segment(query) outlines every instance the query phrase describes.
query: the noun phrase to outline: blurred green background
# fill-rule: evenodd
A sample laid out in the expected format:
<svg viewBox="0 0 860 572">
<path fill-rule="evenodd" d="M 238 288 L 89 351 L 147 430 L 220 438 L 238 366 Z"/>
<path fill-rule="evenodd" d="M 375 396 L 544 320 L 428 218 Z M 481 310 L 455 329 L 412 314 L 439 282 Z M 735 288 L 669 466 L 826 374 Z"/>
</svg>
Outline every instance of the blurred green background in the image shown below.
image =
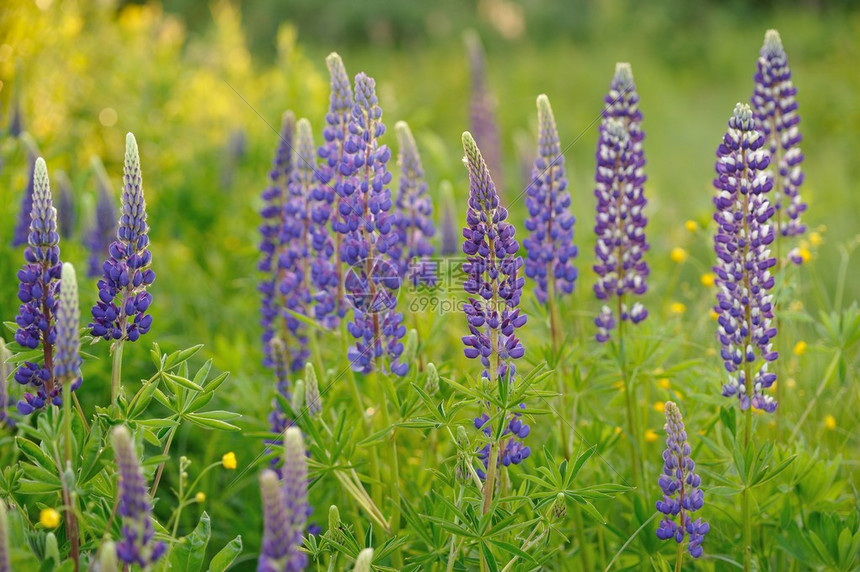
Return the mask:
<svg viewBox="0 0 860 572">
<path fill-rule="evenodd" d="M 463 202 L 468 191 L 459 135 L 468 128 L 469 74 L 461 35 L 466 28 L 476 28 L 483 40 L 503 138 L 505 198 L 516 224 L 525 218 L 523 166 L 536 139 L 536 95 L 546 93 L 552 102 L 570 172 L 581 278 L 574 306 L 585 314 L 597 311 L 591 288 L 594 153 L 601 103 L 618 60 L 632 63 L 644 116 L 653 281 L 646 305 L 667 316 L 670 300 L 683 301 L 703 332 L 711 295 L 699 285 L 699 275 L 709 270 L 713 256 L 709 232 L 688 233 L 687 219 L 706 227 L 710 222 L 714 152 L 736 101 L 748 101 L 758 52 L 767 28 L 780 30 L 798 90 L 806 177 L 801 193 L 809 205 L 805 222 L 824 237 L 820 246 L 811 245 L 813 270 L 823 281 L 812 281 L 803 302 L 812 312 L 829 306 L 840 256 L 839 245 L 854 239 L 860 214 L 860 73 L 860 13 L 851 2 L 684 2 L 498 0 L 422 2 L 366 1 L 211 2 L 117 3 L 109 1 L 6 0 L 0 13 L 0 277 L 0 320 L 13 320 L 18 308 L 15 274 L 22 261 L 21 250 L 9 247 L 27 174 L 24 147 L 7 133 L 10 117 L 19 109 L 23 126 L 37 144 L 52 174 L 64 169 L 73 184 L 77 231 L 61 243 L 62 258 L 83 266 L 86 254 L 79 241 L 90 224 L 96 189 L 89 158 L 102 157 L 118 199 L 125 132 L 133 131 L 140 146 L 155 268 L 153 336 L 126 350 L 128 377 L 150 375 L 146 346 L 156 338 L 167 351 L 202 341 L 218 369 L 232 371 L 229 407 L 246 415 L 246 428 L 264 429 L 271 386 L 260 362 L 256 261 L 259 194 L 266 184 L 280 116 L 287 107 L 310 119 L 319 140 L 328 97 L 327 53 L 339 51 L 351 75 L 363 70 L 375 78 L 391 145 L 395 121 L 409 121 L 422 153 L 432 193 L 447 179 Z M 253 470 L 224 489 L 245 491 L 214 508 L 213 524 L 227 538 L 231 518 L 255 492 Z M 96 403 L 107 394 L 107 348 L 102 344 L 92 350 L 102 361 L 87 360 L 83 402 Z M 228 448 L 242 448 L 238 435 L 195 441 L 180 433 L 180 449 L 191 458 L 217 459 Z M 860 293 L 860 270 L 850 268 L 844 298 L 854 300 Z M 676 271 L 668 253 L 680 245 L 692 254 L 688 263 Z M 81 283 L 83 307 L 96 301 L 96 284 Z M 449 319 L 454 335 L 462 323 Z"/>
</svg>

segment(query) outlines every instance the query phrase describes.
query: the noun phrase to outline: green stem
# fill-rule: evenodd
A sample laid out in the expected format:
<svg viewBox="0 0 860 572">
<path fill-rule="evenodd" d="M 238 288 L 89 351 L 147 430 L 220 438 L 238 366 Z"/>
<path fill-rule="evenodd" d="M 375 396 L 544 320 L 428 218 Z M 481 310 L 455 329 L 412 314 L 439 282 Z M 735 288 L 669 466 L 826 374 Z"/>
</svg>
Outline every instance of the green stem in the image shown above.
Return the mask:
<svg viewBox="0 0 860 572">
<path fill-rule="evenodd" d="M 75 571 L 79 571 L 79 539 L 77 521 L 72 493 L 69 489 L 63 474 L 65 472 L 60 468 L 60 478 L 62 483 L 64 499 L 66 506 L 67 528 L 71 549 L 70 549 Z M 63 397 L 63 422 L 65 437 L 65 466 L 71 470 L 72 464 L 72 431 L 71 422 L 72 416 L 71 379 L 67 377 L 62 385 L 65 390 Z"/>
<path fill-rule="evenodd" d="M 683 553 L 682 544 L 678 542 L 676 556 L 675 572 L 681 572 L 681 565 L 683 557 Z"/>
<path fill-rule="evenodd" d="M 577 540 L 580 546 L 580 555 L 582 563 L 582 571 L 592 570 L 590 559 L 590 546 L 587 544 L 584 527 L 584 522 L 581 508 L 577 502 L 574 508 L 574 515 L 576 530 Z"/>
<path fill-rule="evenodd" d="M 154 498 L 166 463 L 163 461 L 159 464 L 152 486 L 150 495 Z M 167 456 L 176 432 L 177 424 L 169 430 L 168 438 L 162 455 Z"/>
<path fill-rule="evenodd" d="M 119 394 L 121 383 L 121 374 L 122 366 L 123 346 L 124 340 L 120 340 L 116 341 L 113 347 L 113 353 L 111 377 L 111 400 L 112 404 L 116 405 Z"/>
<path fill-rule="evenodd" d="M 392 456 L 391 465 L 393 473 L 388 480 L 390 487 L 390 494 L 392 503 L 391 526 L 392 533 L 396 535 L 400 529 L 400 518 L 401 514 L 400 503 L 399 468 L 399 462 L 395 432 L 388 410 L 388 400 L 383 393 L 380 405 L 382 413 L 384 426 L 392 429 L 388 438 L 391 443 Z M 390 378 L 381 372 L 377 362 L 376 373 L 377 380 L 381 377 L 392 397 L 391 401 L 396 403 L 396 389 Z M 397 547 L 392 556 L 395 566 L 399 569 L 403 565 L 401 548 Z"/>
<path fill-rule="evenodd" d="M 618 306 L 619 324 L 619 332 L 618 336 L 620 367 L 625 394 L 625 401 L 628 423 L 628 430 L 630 435 L 631 455 L 634 477 L 634 481 L 637 487 L 641 489 L 642 484 L 641 479 L 641 474 L 638 450 L 638 434 L 635 413 L 635 387 L 632 379 L 629 376 L 627 370 L 624 337 L 624 321 L 620 319 L 623 302 L 620 296 Z"/>
<path fill-rule="evenodd" d="M 452 572 L 455 561 L 455 554 L 456 542 L 455 544 L 456 535 L 452 534 L 451 536 L 449 553 L 447 566 L 446 567 L 446 572 Z M 457 509 L 459 509 L 461 505 L 465 490 L 465 486 L 461 484 L 459 490 L 456 502 Z M 454 525 L 458 525 L 458 518 L 455 514 L 454 519 Z"/>
<path fill-rule="evenodd" d="M 742 519 L 744 523 L 744 536 L 743 541 L 744 563 L 744 572 L 749 572 L 751 568 L 752 545 L 752 526 L 750 510 L 750 491 L 746 482 L 744 482 L 744 488 L 742 492 Z M 745 416 L 744 449 L 745 456 L 751 440 L 751 428 L 753 420 L 752 415 L 752 408 L 751 406 L 746 409 Z M 746 365 L 746 369 L 749 370 L 749 365 Z M 745 475 L 741 478 L 746 481 Z"/>
</svg>

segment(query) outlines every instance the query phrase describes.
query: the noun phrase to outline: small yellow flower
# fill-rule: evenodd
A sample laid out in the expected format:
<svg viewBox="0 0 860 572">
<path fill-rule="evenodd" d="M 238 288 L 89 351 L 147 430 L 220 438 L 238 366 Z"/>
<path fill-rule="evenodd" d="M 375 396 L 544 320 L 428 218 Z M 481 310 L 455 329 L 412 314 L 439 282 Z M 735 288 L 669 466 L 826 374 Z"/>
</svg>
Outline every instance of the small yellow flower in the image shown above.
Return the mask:
<svg viewBox="0 0 860 572">
<path fill-rule="evenodd" d="M 651 443 L 657 441 L 659 437 L 657 433 L 654 431 L 650 429 L 648 429 L 645 434 L 645 438 L 646 442 Z"/>
<path fill-rule="evenodd" d="M 808 248 L 802 246 L 799 250 L 799 254 L 803 261 L 803 263 L 808 263 L 811 259 L 812 255 Z"/>
<path fill-rule="evenodd" d="M 231 470 L 235 470 L 237 467 L 237 459 L 235 453 L 231 451 L 227 453 L 222 456 L 222 466 L 226 469 Z"/>
<path fill-rule="evenodd" d="M 715 283 L 715 275 L 712 273 L 706 273 L 701 275 L 700 280 L 702 284 L 707 287 L 712 287 Z"/>
<path fill-rule="evenodd" d="M 793 300 L 789 305 L 789 310 L 793 311 L 794 312 L 802 312 L 804 309 L 804 305 L 802 301 L 798 300 Z"/>
<path fill-rule="evenodd" d="M 663 389 L 669 389 L 670 387 L 670 379 L 668 378 L 661 378 L 657 380 L 658 385 Z"/>
<path fill-rule="evenodd" d="M 821 235 L 821 233 L 812 231 L 809 236 L 809 243 L 814 247 L 819 247 L 823 240 Z"/>
<path fill-rule="evenodd" d="M 675 302 L 670 305 L 670 313 L 677 315 L 681 315 L 685 313 L 686 309 L 685 304 L 679 302 Z"/>
<path fill-rule="evenodd" d="M 53 508 L 41 509 L 39 521 L 45 528 L 54 529 L 60 525 L 61 519 L 60 513 Z"/>
<path fill-rule="evenodd" d="M 618 435 L 622 433 L 622 429 L 620 426 L 616 426 L 614 429 L 614 435 Z"/>
<path fill-rule="evenodd" d="M 691 233 L 693 233 L 697 231 L 699 227 L 698 226 L 698 225 L 695 221 L 691 220 L 687 220 L 685 224 L 685 228 Z"/>
<path fill-rule="evenodd" d="M 802 340 L 796 343 L 793 349 L 793 353 L 798 356 L 804 355 L 807 349 L 807 343 Z"/>
<path fill-rule="evenodd" d="M 196 492 L 195 499 L 197 503 L 201 503 L 205 502 L 206 498 L 206 494 L 202 491 L 197 493 Z"/>
<path fill-rule="evenodd" d="M 671 250 L 670 259 L 674 262 L 679 263 L 683 263 L 688 257 L 687 251 L 680 247 L 676 247 Z"/>
<path fill-rule="evenodd" d="M 709 313 L 710 318 L 713 320 L 717 320 L 719 317 L 719 315 L 715 310 L 711 309 Z"/>
<path fill-rule="evenodd" d="M 660 413 L 664 413 L 665 411 L 665 403 L 660 401 L 656 402 L 655 402 L 653 406 L 654 410 Z"/>
<path fill-rule="evenodd" d="M 831 431 L 835 430 L 837 425 L 836 420 L 834 416 L 827 414 L 824 419 L 824 424 L 827 429 Z"/>
<path fill-rule="evenodd" d="M 789 378 L 785 381 L 787 389 L 794 389 L 796 386 L 796 380 L 793 378 Z"/>
</svg>

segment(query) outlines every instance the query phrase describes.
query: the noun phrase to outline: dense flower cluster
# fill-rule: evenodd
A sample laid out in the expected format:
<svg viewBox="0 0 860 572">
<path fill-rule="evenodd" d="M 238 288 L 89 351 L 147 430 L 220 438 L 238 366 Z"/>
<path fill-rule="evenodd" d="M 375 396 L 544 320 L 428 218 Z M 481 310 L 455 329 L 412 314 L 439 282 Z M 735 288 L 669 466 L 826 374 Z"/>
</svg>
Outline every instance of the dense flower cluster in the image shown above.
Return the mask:
<svg viewBox="0 0 860 572">
<path fill-rule="evenodd" d="M 516 371 L 514 360 L 523 357 L 525 350 L 516 335 L 516 329 L 524 325 L 528 318 L 518 308 L 524 280 L 518 273 L 523 264 L 522 258 L 517 255 L 519 244 L 514 238 L 515 228 L 507 222 L 508 211 L 501 206 L 492 178 L 474 139 L 468 132 L 463 135 L 465 159 L 470 181 L 470 195 L 467 212 L 467 226 L 463 230 L 463 251 L 468 257 L 462 268 L 466 276 L 463 289 L 472 296 L 464 306 L 470 334 L 462 338 L 465 345 L 465 356 L 471 359 L 480 358 L 483 368 L 482 377 L 493 382 L 514 383 Z M 505 435 L 512 435 L 500 448 L 499 457 L 503 464 L 517 463 L 529 455 L 530 449 L 514 438 L 527 436 L 529 429 L 519 421 L 519 414 L 512 414 Z M 487 433 L 489 416 L 485 414 L 475 420 L 475 426 Z M 479 453 L 486 467 L 489 454 L 489 445 Z"/>
<path fill-rule="evenodd" d="M 424 178 L 424 171 L 416 143 L 408 125 L 401 121 L 395 127 L 399 147 L 398 160 L 401 170 L 399 191 L 395 200 L 396 212 L 394 225 L 397 231 L 398 239 L 392 249 L 392 257 L 399 262 L 400 276 L 414 284 L 424 283 L 429 285 L 435 283 L 435 263 L 428 259 L 434 252 L 434 248 L 430 241 L 436 231 L 432 220 L 433 206 L 427 191 L 427 184 Z"/>
<path fill-rule="evenodd" d="M 469 109 L 470 117 L 470 132 L 480 148 L 491 172 L 495 174 L 499 188 L 503 188 L 502 173 L 502 151 L 501 138 L 495 111 L 495 101 L 487 83 L 486 64 L 486 56 L 480 39 L 476 32 L 468 32 L 465 37 L 466 48 L 471 77 L 471 96 Z"/>
<path fill-rule="evenodd" d="M 573 243 L 573 227 L 575 219 L 570 212 L 571 199 L 567 187 L 567 181 L 557 128 L 548 98 L 544 94 L 537 98 L 539 131 L 538 154 L 531 172 L 531 180 L 527 190 L 526 205 L 530 214 L 524 224 L 531 235 L 523 241 L 528 253 L 525 265 L 525 274 L 537 282 L 536 295 L 540 303 L 546 303 L 549 296 L 554 295 L 559 291 L 566 294 L 572 292 L 578 273 L 572 262 L 577 254 L 577 248 Z M 553 292 L 549 291 L 550 279 L 555 287 Z"/>
<path fill-rule="evenodd" d="M 122 200 L 122 209 L 117 232 L 117 239 L 109 246 L 109 256 L 103 265 L 103 277 L 98 282 L 99 300 L 92 309 L 93 322 L 89 324 L 93 337 L 101 337 L 108 341 L 121 340 L 135 341 L 150 330 L 153 316 L 146 314 L 153 298 L 146 288 L 155 281 L 155 273 L 150 267 L 152 256 L 148 249 L 149 241 L 146 208 L 143 190 L 138 147 L 133 135 L 129 133 L 126 139 Z"/>
<path fill-rule="evenodd" d="M 17 275 L 19 282 L 18 298 L 21 302 L 16 320 L 17 328 L 14 341 L 26 348 L 35 349 L 43 347 L 44 363 L 23 362 L 14 373 L 17 383 L 28 387 L 36 393 L 27 392 L 18 403 L 18 411 L 22 414 L 29 414 L 50 402 L 60 405 L 59 388 L 54 385 L 53 358 L 53 347 L 56 340 L 56 316 L 61 268 L 59 257 L 59 235 L 57 231 L 57 214 L 53 204 L 46 163 L 41 157 L 35 161 L 33 180 L 33 195 L 27 246 L 24 253 L 25 263 Z"/>
<path fill-rule="evenodd" d="M 699 488 L 701 479 L 695 472 L 695 464 L 690 456 L 691 450 L 680 411 L 675 403 L 668 401 L 665 405 L 667 448 L 663 453 L 664 467 L 658 481 L 664 497 L 656 503 L 656 508 L 665 515 L 660 522 L 656 534 L 662 541 L 673 537 L 679 545 L 687 536 L 689 553 L 696 559 L 703 554 L 702 543 L 705 535 L 709 530 L 709 524 L 699 518 L 693 521 L 691 515 L 703 507 L 703 493 Z"/>
<path fill-rule="evenodd" d="M 152 507 L 141 467 L 128 429 L 123 425 L 117 425 L 112 432 L 112 440 L 119 476 L 119 495 L 117 513 L 122 519 L 122 539 L 117 542 L 116 549 L 119 559 L 129 565 L 136 564 L 145 569 L 159 559 L 166 551 L 165 543 L 154 539 L 155 534 L 151 517 Z"/>
<path fill-rule="evenodd" d="M 89 251 L 87 276 L 91 278 L 98 277 L 102 271 L 102 263 L 109 251 L 110 245 L 116 235 L 117 223 L 118 218 L 114 198 L 108 181 L 99 161 L 96 165 L 96 176 L 97 196 L 94 216 L 92 225 L 85 239 L 86 246 Z"/>
<path fill-rule="evenodd" d="M 779 235 L 789 237 L 802 234 L 806 228 L 800 221 L 800 216 L 808 207 L 800 198 L 799 189 L 805 179 L 801 166 L 804 157 L 799 146 L 802 138 L 797 126 L 800 120 L 797 110 L 796 90 L 791 79 L 791 72 L 779 33 L 775 30 L 768 30 L 757 64 L 754 93 L 751 100 L 753 111 L 759 127 L 763 132 L 776 170 L 773 206 L 776 211 L 774 224 Z M 792 252 L 792 259 L 797 263 L 802 262 L 798 254 Z"/>
<path fill-rule="evenodd" d="M 523 440 L 530 434 L 530 426 L 522 422 L 520 413 L 514 413 L 509 418 L 502 435 L 502 441 L 499 454 L 499 460 L 503 466 L 519 463 L 530 456 L 530 447 L 524 444 Z M 476 469 L 478 476 L 482 479 L 486 478 L 486 471 L 488 464 L 491 447 L 490 443 L 486 443 L 478 452 L 478 457 L 484 466 Z M 488 440 L 491 436 L 491 426 L 489 422 L 490 418 L 486 412 L 474 419 L 475 428 L 481 430 Z"/>
<path fill-rule="evenodd" d="M 775 237 L 774 228 L 768 223 L 774 214 L 774 208 L 765 196 L 773 188 L 773 182 L 767 170 L 770 160 L 765 136 L 758 128 L 750 106 L 738 103 L 728 123 L 728 129 L 717 151 L 715 187 L 719 190 L 715 200 L 716 212 L 713 218 L 719 226 L 715 238 L 717 264 L 714 268 L 718 290 L 715 310 L 718 314 L 718 336 L 722 346 L 721 354 L 728 374 L 728 381 L 723 387 L 723 396 L 738 396 L 741 409 L 754 408 L 774 412 L 778 403 L 762 391 L 776 382 L 776 374 L 768 371 L 768 365 L 779 357 L 772 344 L 777 331 L 773 326 L 773 296 L 768 292 L 774 287 L 774 279 L 769 270 L 777 263 L 769 248 Z"/>
<path fill-rule="evenodd" d="M 284 432 L 284 455 L 280 478 L 276 472 L 269 470 L 264 471 L 260 477 L 264 527 L 261 553 L 258 564 L 258 572 L 297 572 L 303 570 L 307 563 L 307 555 L 300 550 L 308 512 L 307 485 L 308 479 L 306 453 L 300 429 L 291 426 Z"/>
<path fill-rule="evenodd" d="M 391 156 L 390 148 L 378 142 L 386 130 L 381 120 L 382 113 L 375 91 L 375 80 L 360 72 L 355 79 L 355 103 L 344 148 L 344 157 L 340 167 L 345 178 L 334 187 L 339 199 L 338 209 L 340 217 L 334 229 L 344 235 L 340 247 L 341 260 L 350 267 L 344 281 L 344 287 L 354 309 L 354 320 L 348 324 L 348 330 L 357 341 L 347 354 L 354 370 L 367 373 L 374 369 L 374 363 L 387 356 L 390 372 L 403 376 L 410 365 L 399 360 L 404 347 L 400 340 L 407 332 L 396 306 L 396 295 L 401 283 L 397 261 L 392 258 L 391 250 L 398 237 L 391 214 L 392 202 L 389 186 L 392 177 L 386 166 Z"/>
<path fill-rule="evenodd" d="M 53 365 L 55 379 L 64 386 L 69 383 L 73 392 L 81 385 L 80 369 L 82 361 L 80 355 L 80 337 L 78 332 L 80 321 L 80 312 L 77 282 L 74 267 L 69 263 L 63 263 L 62 268 L 58 307 L 56 318 L 56 352 Z"/>
</svg>

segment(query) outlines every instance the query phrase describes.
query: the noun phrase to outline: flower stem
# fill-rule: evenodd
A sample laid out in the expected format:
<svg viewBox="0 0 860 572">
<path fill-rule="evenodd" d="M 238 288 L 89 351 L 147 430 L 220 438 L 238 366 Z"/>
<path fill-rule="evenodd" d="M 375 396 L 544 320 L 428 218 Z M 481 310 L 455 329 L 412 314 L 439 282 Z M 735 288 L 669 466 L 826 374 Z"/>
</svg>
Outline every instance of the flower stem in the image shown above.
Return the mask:
<svg viewBox="0 0 860 572">
<path fill-rule="evenodd" d="M 626 409 L 628 421 L 628 430 L 630 435 L 631 453 L 631 460 L 633 468 L 634 480 L 637 488 L 641 488 L 642 484 L 638 450 L 638 434 L 634 408 L 635 400 L 635 387 L 633 381 L 628 374 L 626 362 L 624 331 L 624 320 L 621 319 L 623 302 L 619 296 L 618 307 L 619 322 L 618 329 L 618 337 L 620 368 L 625 394 Z"/>
<path fill-rule="evenodd" d="M 60 477 L 62 484 L 64 500 L 66 507 L 67 529 L 70 545 L 70 549 L 75 571 L 79 571 L 79 542 L 77 520 L 73 504 L 74 500 L 61 468 Z M 66 393 L 63 397 L 63 422 L 65 437 L 65 466 L 71 469 L 72 451 L 72 430 L 71 426 L 72 412 L 71 397 L 71 378 L 66 378 L 62 386 Z"/>
<path fill-rule="evenodd" d="M 112 368 L 111 375 L 111 400 L 112 404 L 116 405 L 119 394 L 121 383 L 122 360 L 124 340 L 120 339 L 114 343 L 113 350 Z"/>
<path fill-rule="evenodd" d="M 682 544 L 678 543 L 677 547 L 676 558 L 675 568 L 675 572 L 681 572 L 681 565 L 683 557 L 683 553 Z"/>
</svg>

